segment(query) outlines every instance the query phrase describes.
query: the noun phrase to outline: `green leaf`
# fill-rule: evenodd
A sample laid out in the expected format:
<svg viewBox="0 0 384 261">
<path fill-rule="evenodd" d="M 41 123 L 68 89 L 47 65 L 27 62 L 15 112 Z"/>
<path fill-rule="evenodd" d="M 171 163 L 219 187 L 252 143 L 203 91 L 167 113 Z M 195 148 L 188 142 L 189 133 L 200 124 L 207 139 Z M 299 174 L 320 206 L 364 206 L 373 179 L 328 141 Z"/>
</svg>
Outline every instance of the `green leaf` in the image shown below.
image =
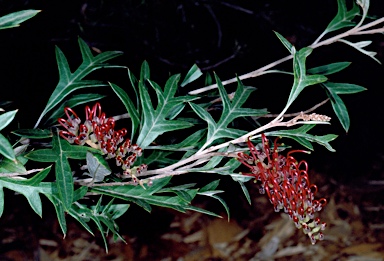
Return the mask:
<svg viewBox="0 0 384 261">
<path fill-rule="evenodd" d="M 285 113 L 286 111 L 301 92 L 306 87 L 312 85 L 321 83 L 326 81 L 327 79 L 324 75 L 306 75 L 306 59 L 311 53 L 313 49 L 307 47 L 297 51 L 299 52 L 294 52 L 293 64 L 294 76 L 294 82 L 286 105 L 281 115 Z"/>
<path fill-rule="evenodd" d="M 285 38 L 280 34 L 278 32 L 274 31 L 274 32 L 279 39 L 291 54 L 293 54 L 295 51 L 294 46 Z"/>
<path fill-rule="evenodd" d="M 359 85 L 344 83 L 340 83 L 326 82 L 321 85 L 326 88 L 329 97 L 331 101 L 332 107 L 342 126 L 347 133 L 350 126 L 350 121 L 347 108 L 342 100 L 338 94 L 351 94 L 361 92 L 367 89 Z"/>
<path fill-rule="evenodd" d="M 312 146 L 311 142 L 315 142 L 327 148 L 327 149 L 332 152 L 336 152 L 335 151 L 331 146 L 329 142 L 333 140 L 338 136 L 334 134 L 331 134 L 320 136 L 308 134 L 307 132 L 315 126 L 315 124 L 306 124 L 296 129 L 275 131 L 265 133 L 265 135 L 269 136 L 273 136 L 284 137 L 290 138 L 296 141 L 305 147 L 311 150 L 313 150 L 313 146 Z"/>
<path fill-rule="evenodd" d="M 132 125 L 131 137 L 134 137 L 135 132 L 139 126 L 140 124 L 140 119 L 139 114 L 132 101 L 124 90 L 112 83 L 109 83 L 109 84 L 113 90 L 123 103 L 131 119 Z"/>
<path fill-rule="evenodd" d="M 220 180 L 218 180 L 220 179 L 213 181 L 206 185 L 200 189 L 199 188 L 199 193 L 201 193 L 206 192 L 211 190 L 215 190 L 219 184 Z"/>
<path fill-rule="evenodd" d="M 39 149 L 41 150 L 36 150 L 32 151 L 25 155 L 25 157 L 31 160 L 39 162 L 54 162 L 58 160 L 58 155 L 51 149 Z"/>
<path fill-rule="evenodd" d="M 122 52 L 114 51 L 105 52 L 97 55 L 98 56 L 93 56 L 90 49 L 84 41 L 80 37 L 78 40 L 83 59 L 82 63 L 74 73 L 71 73 L 67 60 L 61 50 L 56 46 L 56 56 L 60 77 L 59 82 L 49 99 L 47 104 L 35 125 L 35 129 L 38 125 L 43 117 L 63 100 L 71 93 L 76 90 L 83 88 L 109 86 L 98 81 L 90 80 L 83 80 L 87 75 L 96 70 L 102 68 L 121 68 L 121 66 L 110 65 L 104 62 L 123 54 Z"/>
<path fill-rule="evenodd" d="M 180 86 L 183 87 L 191 82 L 192 82 L 197 79 L 203 74 L 200 69 L 195 63 L 188 72 L 186 76 Z"/>
<path fill-rule="evenodd" d="M 150 79 L 150 70 L 149 65 L 147 61 L 144 61 L 142 64 L 140 74 L 140 82 L 143 84 L 145 84 L 146 81 Z"/>
<path fill-rule="evenodd" d="M 367 89 L 359 85 L 346 83 L 335 83 L 327 81 L 321 84 L 330 91 L 336 94 L 352 94 L 367 90 Z"/>
<path fill-rule="evenodd" d="M 64 235 L 66 235 L 67 230 L 67 226 L 65 216 L 66 218 L 65 210 L 61 201 L 58 194 L 57 188 L 55 183 L 47 183 L 44 185 L 50 186 L 51 190 L 48 192 L 43 193 L 51 202 L 53 205 L 55 209 L 58 220 L 60 227 L 61 228 Z"/>
<path fill-rule="evenodd" d="M 343 39 L 340 39 L 339 42 L 342 42 L 346 44 L 351 46 L 362 53 L 370 57 L 380 64 L 382 63 L 374 56 L 377 54 L 376 52 L 364 50 L 363 48 L 371 44 L 373 42 L 371 41 L 362 41 L 354 43 L 351 42 Z"/>
<path fill-rule="evenodd" d="M 239 181 L 239 183 L 243 192 L 243 193 L 245 196 L 250 206 L 252 202 L 251 201 L 250 195 L 248 190 L 244 183 Z"/>
<path fill-rule="evenodd" d="M 16 161 L 14 160 L 16 160 L 14 151 L 11 144 L 10 143 L 0 132 L 0 154 L 4 156 L 6 158 L 10 160 Z"/>
<path fill-rule="evenodd" d="M 42 215 L 42 205 L 39 193 L 49 193 L 46 187 L 40 186 L 40 182 L 47 176 L 50 171 L 51 167 L 48 167 L 38 173 L 30 179 L 22 179 L 8 178 L 4 177 L 0 178 L 0 216 L 2 215 L 4 207 L 4 198 L 3 189 L 4 187 L 24 195 L 27 199 L 32 209 L 41 217 Z"/>
<path fill-rule="evenodd" d="M 358 7 L 353 0 L 353 5 L 352 9 L 348 11 L 347 8 L 345 0 L 339 0 L 337 1 L 338 5 L 338 11 L 336 15 L 333 19 L 328 25 L 323 34 L 324 35 L 327 33 L 341 29 L 346 27 L 350 27 L 355 25 L 356 23 L 351 21 L 360 13 L 360 11 Z"/>
<path fill-rule="evenodd" d="M 316 74 L 327 75 L 335 73 L 340 71 L 344 69 L 350 65 L 352 63 L 350 62 L 336 62 L 338 63 L 333 63 L 317 67 L 313 68 L 307 70 L 307 73 L 312 74 Z"/>
<path fill-rule="evenodd" d="M 0 131 L 4 129 L 14 118 L 18 110 L 15 110 L 11 111 L 4 113 L 0 115 Z"/>
<path fill-rule="evenodd" d="M 199 105 L 190 102 L 190 105 L 197 115 L 202 119 L 206 121 L 208 125 L 208 129 L 207 138 L 205 143 L 200 150 L 200 151 L 204 149 L 211 144 L 216 140 L 220 138 L 229 138 L 233 139 L 238 137 L 246 133 L 244 131 L 236 129 L 228 128 L 228 125 L 233 122 L 236 118 L 240 117 L 253 116 L 259 116 L 264 115 L 268 112 L 262 108 L 262 110 L 246 108 L 241 108 L 250 95 L 256 88 L 244 86 L 239 79 L 237 89 L 231 102 L 226 91 L 218 76 L 216 74 L 215 76 L 223 106 L 222 114 L 218 122 L 216 123 L 210 114 L 203 108 Z"/>
<path fill-rule="evenodd" d="M 23 174 L 27 172 L 22 162 L 20 161 L 24 158 L 22 156 L 18 156 L 16 160 L 11 160 L 7 158 L 5 158 L 1 161 L 0 162 L 0 173 L 18 173 Z"/>
<path fill-rule="evenodd" d="M 20 22 L 21 23 L 33 17 L 41 11 L 39 10 L 34 10 L 30 9 L 32 10 L 25 10 L 14 12 L 4 16 L 0 17 L 0 29 L 6 29 L 20 26 Z"/>
<path fill-rule="evenodd" d="M 69 162 L 68 163 L 68 158 L 75 159 L 85 159 L 88 151 L 96 153 L 100 153 L 100 151 L 89 147 L 74 145 L 69 144 L 69 142 L 63 139 L 59 138 L 58 132 L 57 134 L 53 136 L 52 145 L 52 149 L 43 149 L 30 152 L 25 157 L 32 160 L 43 162 L 55 162 L 55 170 L 58 193 L 65 209 L 68 210 L 72 204 L 73 200 L 74 187 L 72 173 Z"/>
<path fill-rule="evenodd" d="M 144 185 L 146 189 L 142 188 L 144 187 L 131 185 L 121 186 L 95 187 L 91 188 L 91 192 L 93 192 L 113 197 L 118 198 L 132 202 L 142 207 L 149 212 L 151 211 L 151 205 L 161 206 L 174 209 L 185 213 L 185 207 L 189 204 L 184 198 L 177 196 L 162 196 L 156 195 L 163 187 L 169 183 L 171 177 L 167 177 L 161 179 L 153 180 L 152 186 Z"/>
<path fill-rule="evenodd" d="M 37 139 L 49 138 L 53 136 L 52 131 L 47 129 L 18 129 L 18 130 L 11 132 L 16 135 L 24 138 Z"/>
<path fill-rule="evenodd" d="M 199 190 L 198 194 L 206 196 L 211 197 L 219 201 L 223 206 L 226 212 L 228 217 L 228 222 L 230 219 L 230 215 L 229 208 L 225 201 L 220 197 L 215 194 L 220 193 L 224 192 L 223 191 L 213 190 L 212 191 L 208 191 L 200 192 Z M 208 185 L 210 185 L 209 183 Z"/>
<path fill-rule="evenodd" d="M 104 180 L 105 176 L 110 175 L 112 171 L 111 170 L 108 164 L 101 154 L 94 154 L 88 151 L 86 157 L 88 172 L 84 173 L 86 175 L 91 177 L 91 181 L 89 182 L 100 182 Z"/>
<path fill-rule="evenodd" d="M 329 92 L 333 109 L 341 124 L 345 130 L 347 132 L 348 132 L 350 125 L 350 121 L 347 108 L 342 100 L 336 93 L 330 92 Z"/>
<path fill-rule="evenodd" d="M 180 104 L 196 99 L 196 97 L 188 96 L 174 97 L 178 87 L 178 82 L 180 78 L 180 75 L 174 75 L 169 78 L 165 86 L 164 91 L 154 82 L 148 80 L 153 89 L 156 91 L 158 102 L 156 110 L 152 107 L 152 103 L 147 90 L 141 82 L 139 84 L 140 100 L 143 113 L 143 118 L 139 136 L 137 140 L 137 144 L 144 149 L 160 135 L 166 132 L 192 127 L 192 124 L 188 122 L 179 120 L 165 120 L 171 109 Z"/>
</svg>

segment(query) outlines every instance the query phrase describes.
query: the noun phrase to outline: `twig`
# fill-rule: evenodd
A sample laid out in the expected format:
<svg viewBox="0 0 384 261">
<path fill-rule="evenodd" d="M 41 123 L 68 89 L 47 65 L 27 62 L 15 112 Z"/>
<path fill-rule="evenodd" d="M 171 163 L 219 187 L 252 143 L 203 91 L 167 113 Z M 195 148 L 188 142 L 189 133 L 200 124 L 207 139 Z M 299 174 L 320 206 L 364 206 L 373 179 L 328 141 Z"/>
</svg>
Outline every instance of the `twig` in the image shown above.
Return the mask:
<svg viewBox="0 0 384 261">
<path fill-rule="evenodd" d="M 294 117 L 299 115 L 303 113 L 306 113 L 304 114 L 311 112 L 315 110 L 329 101 L 329 98 L 328 98 L 323 101 L 317 104 L 311 108 L 302 112 L 291 113 L 289 114 L 284 114 L 283 117 Z M 277 114 L 267 114 L 262 116 L 256 117 L 259 118 L 269 118 L 276 117 L 279 115 Z M 252 118 L 257 118 L 255 117 L 254 117 Z"/>
<path fill-rule="evenodd" d="M 384 22 L 384 17 L 377 20 L 371 22 L 365 25 L 353 28 L 345 32 L 335 36 L 327 39 L 317 43 L 317 40 L 308 47 L 314 49 L 322 46 L 331 44 L 339 40 L 348 36 L 365 34 L 365 32 L 376 33 L 380 33 L 384 31 L 384 29 L 382 28 L 365 31 L 364 30 L 372 27 L 376 25 Z M 256 70 L 242 75 L 238 77 L 241 81 L 242 80 L 259 76 L 263 74 L 263 72 L 280 64 L 293 58 L 293 55 L 290 55 L 271 63 Z M 217 88 L 217 84 L 211 84 L 213 85 L 206 86 L 196 90 L 189 92 L 190 95 L 194 95 L 198 94 Z M 227 85 L 232 83 L 237 82 L 237 77 L 231 79 L 223 81 L 222 82 L 223 85 Z"/>
<path fill-rule="evenodd" d="M 39 172 L 43 170 L 44 169 L 31 169 L 33 170 L 29 170 L 24 173 L 0 173 L 0 177 L 14 177 L 28 175 L 35 172 Z"/>
</svg>

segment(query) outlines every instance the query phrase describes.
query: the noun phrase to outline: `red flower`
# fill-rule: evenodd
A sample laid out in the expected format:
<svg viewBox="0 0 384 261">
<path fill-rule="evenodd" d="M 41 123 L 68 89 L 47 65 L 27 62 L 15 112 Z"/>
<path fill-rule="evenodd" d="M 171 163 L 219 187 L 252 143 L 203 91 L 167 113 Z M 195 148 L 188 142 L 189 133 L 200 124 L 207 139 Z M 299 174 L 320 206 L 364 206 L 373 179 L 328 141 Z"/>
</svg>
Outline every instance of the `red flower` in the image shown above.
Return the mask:
<svg viewBox="0 0 384 261">
<path fill-rule="evenodd" d="M 131 144 L 131 140 L 122 138 L 127 134 L 126 128 L 116 131 L 115 128 L 115 120 L 112 118 L 106 118 L 106 114 L 102 112 L 100 103 L 96 103 L 91 110 L 89 106 L 85 107 L 86 120 L 81 124 L 81 120 L 71 108 L 67 107 L 64 109 L 67 119 L 59 118 L 58 121 L 66 130 L 60 130 L 59 135 L 71 143 L 75 143 L 79 145 L 83 145 L 86 143 L 94 148 L 100 149 L 103 155 L 104 153 L 107 159 L 114 158 L 116 159 L 116 165 L 121 166 L 124 171 L 124 174 L 132 174 L 130 167 L 135 163 L 136 159 L 142 155 L 142 149 L 136 144 Z M 147 165 L 143 164 L 136 169 L 136 172 L 145 171 Z"/>
<path fill-rule="evenodd" d="M 264 134 L 262 134 L 262 148 L 256 148 L 250 140 L 247 141 L 251 156 L 244 153 L 238 153 L 238 160 L 252 171 L 244 175 L 254 176 L 256 180 L 261 181 L 260 193 L 263 194 L 266 192 L 276 212 L 283 209 L 294 222 L 298 229 L 303 228 L 304 233 L 310 237 L 312 244 L 315 244 L 317 240 L 321 240 L 325 237 L 320 230 L 325 230 L 326 224 L 319 219 L 314 217 L 314 213 L 319 211 L 326 205 L 327 201 L 323 198 L 315 201 L 314 197 L 317 191 L 317 186 L 309 183 L 308 172 L 308 165 L 306 161 L 302 161 L 298 162 L 291 154 L 297 152 L 307 152 L 300 150 L 289 151 L 286 157 L 278 154 L 278 146 L 277 141 L 277 137 L 274 142 L 273 151 L 271 151 L 268 140 Z"/>
</svg>

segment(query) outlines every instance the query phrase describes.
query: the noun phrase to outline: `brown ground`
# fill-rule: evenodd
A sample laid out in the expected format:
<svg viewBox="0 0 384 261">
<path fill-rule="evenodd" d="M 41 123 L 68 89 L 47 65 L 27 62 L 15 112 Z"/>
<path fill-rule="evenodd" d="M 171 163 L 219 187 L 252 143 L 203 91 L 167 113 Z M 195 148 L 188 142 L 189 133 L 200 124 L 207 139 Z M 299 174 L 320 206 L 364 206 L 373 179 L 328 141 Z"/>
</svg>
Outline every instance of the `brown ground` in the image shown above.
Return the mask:
<svg viewBox="0 0 384 261">
<path fill-rule="evenodd" d="M 374 166 L 367 177 L 343 185 L 333 179 L 314 172 L 310 174 L 311 181 L 319 185 L 318 197 L 327 197 L 329 203 L 321 213 L 321 219 L 327 223 L 324 240 L 312 246 L 302 231 L 298 231 L 285 214 L 275 213 L 265 195 L 260 195 L 256 186 L 251 185 L 250 192 L 253 201 L 250 207 L 242 197 L 236 197 L 237 205 L 231 206 L 233 215 L 229 223 L 226 218 L 214 218 L 194 212 L 181 213 L 155 207 L 152 214 L 148 214 L 138 208 L 132 207 L 128 211 L 126 216 L 119 218 L 120 230 L 128 243 L 115 242 L 110 237 L 109 252 L 105 252 L 100 235 L 94 237 L 81 228 L 79 224 L 68 218 L 68 234 L 64 240 L 52 209 L 46 208 L 42 220 L 29 208 L 24 198 L 17 199 L 13 204 L 7 201 L 12 195 L 6 195 L 6 210 L 0 221 L 0 260 L 40 260 L 44 261 L 55 260 L 114 260 L 160 260 L 164 261 L 223 260 L 332 260 L 374 261 L 384 260 L 384 219 L 383 196 L 384 186 L 383 173 Z M 207 202 L 197 203 L 201 207 L 212 208 Z"/>
</svg>

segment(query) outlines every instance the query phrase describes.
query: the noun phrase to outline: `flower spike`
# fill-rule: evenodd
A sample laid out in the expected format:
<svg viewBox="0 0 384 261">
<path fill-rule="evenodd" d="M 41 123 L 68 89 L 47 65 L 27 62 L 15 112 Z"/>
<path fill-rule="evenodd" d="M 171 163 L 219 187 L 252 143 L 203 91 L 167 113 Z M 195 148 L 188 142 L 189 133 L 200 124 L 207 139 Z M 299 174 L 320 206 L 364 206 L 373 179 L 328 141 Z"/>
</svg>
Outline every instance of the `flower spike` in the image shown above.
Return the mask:
<svg viewBox="0 0 384 261">
<path fill-rule="evenodd" d="M 259 151 L 248 138 L 247 144 L 248 144 L 250 155 L 242 152 L 237 154 L 239 161 L 252 171 L 243 175 L 254 176 L 256 181 L 261 181 L 260 193 L 265 195 L 265 191 L 276 212 L 283 209 L 294 222 L 298 229 L 303 228 L 303 232 L 309 236 L 312 244 L 315 244 L 317 240 L 323 240 L 324 236 L 320 231 L 325 229 L 326 223 L 321 223 L 319 218 L 314 218 L 314 213 L 319 211 L 326 205 L 327 200 L 323 198 L 315 201 L 314 197 L 318 190 L 317 186 L 310 183 L 308 175 L 308 165 L 306 161 L 302 161 L 298 162 L 291 154 L 296 152 L 309 153 L 302 150 L 293 150 L 287 153 L 286 157 L 278 154 L 278 138 L 273 142 L 274 147 L 271 151 L 268 140 L 264 134 L 262 134 L 262 147 Z"/>
<path fill-rule="evenodd" d="M 64 109 L 67 119 L 61 118 L 58 119 L 59 124 L 63 126 L 67 130 L 61 130 L 58 134 L 69 142 L 79 145 L 89 144 L 92 147 L 100 150 L 102 154 L 106 155 L 107 159 L 116 158 L 116 166 L 120 166 L 123 170 L 123 177 L 133 173 L 130 168 L 142 154 L 142 149 L 136 144 L 131 143 L 130 139 L 124 139 L 124 136 L 129 132 L 124 128 L 120 130 L 115 130 L 115 120 L 112 118 L 106 118 L 105 112 L 102 112 L 101 105 L 97 103 L 90 109 L 89 105 L 85 107 L 85 113 L 86 119 L 84 123 L 80 124 L 81 120 L 77 115 L 74 110 L 68 107 Z M 146 171 L 147 167 L 144 163 L 138 167 L 138 174 Z"/>
</svg>

